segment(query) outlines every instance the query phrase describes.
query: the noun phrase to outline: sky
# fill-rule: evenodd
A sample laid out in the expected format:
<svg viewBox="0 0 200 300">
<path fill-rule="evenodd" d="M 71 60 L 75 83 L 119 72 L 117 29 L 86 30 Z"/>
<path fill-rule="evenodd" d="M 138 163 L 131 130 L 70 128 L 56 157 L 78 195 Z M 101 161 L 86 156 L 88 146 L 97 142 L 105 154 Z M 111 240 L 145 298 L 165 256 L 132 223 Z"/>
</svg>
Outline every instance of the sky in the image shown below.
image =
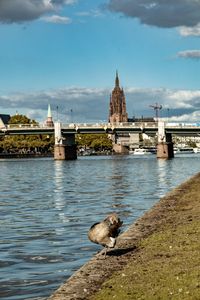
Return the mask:
<svg viewBox="0 0 200 300">
<path fill-rule="evenodd" d="M 58 119 L 63 122 L 106 122 L 108 119 L 110 95 L 114 87 L 116 70 L 118 71 L 121 86 L 125 92 L 128 116 L 143 117 L 155 117 L 155 112 L 151 105 L 160 104 L 162 108 L 159 113 L 161 117 L 167 117 L 170 122 L 200 122 L 200 0 L 48 0 L 0 0 L 0 113 L 13 115 L 17 113 L 26 115 L 30 118 L 42 123 L 47 119 L 48 104 L 50 104 L 54 120 Z"/>
</svg>

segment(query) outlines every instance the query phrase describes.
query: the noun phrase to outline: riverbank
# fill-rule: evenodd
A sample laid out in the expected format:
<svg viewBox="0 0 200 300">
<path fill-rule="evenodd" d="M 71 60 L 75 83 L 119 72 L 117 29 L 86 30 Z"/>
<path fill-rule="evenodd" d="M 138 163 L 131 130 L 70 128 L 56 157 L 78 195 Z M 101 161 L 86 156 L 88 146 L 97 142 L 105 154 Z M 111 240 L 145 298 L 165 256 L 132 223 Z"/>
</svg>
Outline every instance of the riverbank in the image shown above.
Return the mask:
<svg viewBox="0 0 200 300">
<path fill-rule="evenodd" d="M 0 159 L 13 159 L 30 158 L 34 158 L 49 157 L 53 157 L 53 154 L 49 153 L 41 154 L 43 153 L 0 153 Z"/>
<path fill-rule="evenodd" d="M 125 232 L 119 237 L 116 249 L 109 252 L 105 260 L 99 255 L 94 256 L 92 259 L 67 280 L 49 299 L 53 300 L 92 299 L 92 300 L 111 299 L 123 300 L 132 299 L 199 299 L 200 289 L 200 257 L 199 253 L 200 245 L 200 174 L 198 174 L 178 187 L 164 197 L 150 210 L 140 218 Z"/>
</svg>

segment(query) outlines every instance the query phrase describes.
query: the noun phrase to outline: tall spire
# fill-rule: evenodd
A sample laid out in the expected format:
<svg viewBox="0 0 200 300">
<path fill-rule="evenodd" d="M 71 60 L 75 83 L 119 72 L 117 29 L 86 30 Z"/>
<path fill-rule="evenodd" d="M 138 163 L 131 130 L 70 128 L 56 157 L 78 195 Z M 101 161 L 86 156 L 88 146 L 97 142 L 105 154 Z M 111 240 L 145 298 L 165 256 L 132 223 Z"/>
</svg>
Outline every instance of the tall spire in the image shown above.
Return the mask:
<svg viewBox="0 0 200 300">
<path fill-rule="evenodd" d="M 118 71 L 116 71 L 116 76 L 115 83 L 115 87 L 119 87 L 119 82 Z"/>
<path fill-rule="evenodd" d="M 52 117 L 50 104 L 48 104 L 48 111 L 47 118 L 45 124 L 46 122 L 46 126 L 53 127 L 54 125 Z"/>
<path fill-rule="evenodd" d="M 126 111 L 126 101 L 124 92 L 123 88 L 120 88 L 119 82 L 118 71 L 116 71 L 115 86 L 111 94 L 109 108 L 109 121 L 110 123 L 127 122 L 128 120 L 128 115 Z"/>
<path fill-rule="evenodd" d="M 49 103 L 48 105 L 48 112 L 47 116 L 48 118 L 52 118 L 51 112 L 51 108 Z"/>
</svg>

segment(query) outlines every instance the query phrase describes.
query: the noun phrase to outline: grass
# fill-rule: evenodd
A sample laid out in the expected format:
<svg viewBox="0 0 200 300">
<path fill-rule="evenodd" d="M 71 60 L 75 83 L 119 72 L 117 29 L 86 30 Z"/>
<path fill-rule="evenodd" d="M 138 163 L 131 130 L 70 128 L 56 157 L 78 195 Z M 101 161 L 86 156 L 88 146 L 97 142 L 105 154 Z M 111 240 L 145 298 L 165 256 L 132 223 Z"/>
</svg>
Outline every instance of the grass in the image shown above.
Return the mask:
<svg viewBox="0 0 200 300">
<path fill-rule="evenodd" d="M 139 300 L 164 299 L 182 300 L 187 299 L 195 300 L 200 300 L 200 175 L 189 182 L 186 188 L 180 190 L 176 197 L 176 203 L 172 210 L 169 210 L 166 220 L 149 236 L 141 241 L 125 268 L 118 273 L 114 273 L 112 277 L 103 284 L 100 291 L 90 298 L 92 300 L 108 300 L 112 299 L 119 300 L 135 299 Z"/>
</svg>

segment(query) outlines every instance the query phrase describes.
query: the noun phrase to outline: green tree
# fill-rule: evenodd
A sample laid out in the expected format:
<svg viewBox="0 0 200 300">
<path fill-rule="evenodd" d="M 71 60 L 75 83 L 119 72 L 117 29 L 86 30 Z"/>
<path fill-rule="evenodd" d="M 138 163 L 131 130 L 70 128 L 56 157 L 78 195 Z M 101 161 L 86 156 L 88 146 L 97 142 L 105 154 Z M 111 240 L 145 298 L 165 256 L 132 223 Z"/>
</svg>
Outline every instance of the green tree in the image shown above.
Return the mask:
<svg viewBox="0 0 200 300">
<path fill-rule="evenodd" d="M 109 138 L 107 134 L 106 133 L 104 134 L 78 134 L 76 137 L 76 142 L 78 147 L 86 147 L 94 149 L 98 151 L 101 150 L 112 150 L 112 142 Z"/>
<path fill-rule="evenodd" d="M 9 124 L 36 124 L 38 123 L 34 120 L 29 119 L 28 117 L 24 115 L 17 114 L 12 116 L 11 117 L 9 121 Z"/>
<path fill-rule="evenodd" d="M 1 151 L 16 153 L 17 152 L 33 152 L 37 151 L 42 153 L 53 152 L 54 142 L 54 138 L 53 136 L 43 135 L 19 135 L 15 136 L 9 136 L 1 137 L 0 140 L 0 147 Z M 15 115 L 10 118 L 9 124 L 39 124 L 34 120 L 30 119 L 24 115 Z"/>
</svg>

